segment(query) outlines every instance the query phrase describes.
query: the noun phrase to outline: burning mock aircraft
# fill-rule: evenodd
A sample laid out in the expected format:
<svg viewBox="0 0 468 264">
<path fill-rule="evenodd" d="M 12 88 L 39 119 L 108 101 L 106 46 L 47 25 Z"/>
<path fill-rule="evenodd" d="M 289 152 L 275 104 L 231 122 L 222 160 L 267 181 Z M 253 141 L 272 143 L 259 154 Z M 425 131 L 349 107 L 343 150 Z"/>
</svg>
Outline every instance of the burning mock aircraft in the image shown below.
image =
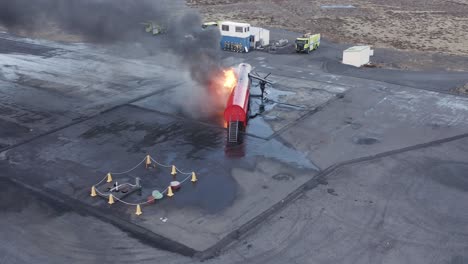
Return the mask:
<svg viewBox="0 0 468 264">
<path fill-rule="evenodd" d="M 262 95 L 261 94 L 263 100 L 263 94 L 264 88 L 267 83 L 271 84 L 272 82 L 252 73 L 252 66 L 245 63 L 238 64 L 238 66 L 233 77 L 234 72 L 225 72 L 225 86 L 231 87 L 231 89 L 224 112 L 224 122 L 227 126 L 228 130 L 228 143 L 235 143 L 239 142 L 239 131 L 243 131 L 246 129 L 250 110 L 250 92 L 252 81 L 252 79 L 257 79 L 261 87 Z"/>
</svg>

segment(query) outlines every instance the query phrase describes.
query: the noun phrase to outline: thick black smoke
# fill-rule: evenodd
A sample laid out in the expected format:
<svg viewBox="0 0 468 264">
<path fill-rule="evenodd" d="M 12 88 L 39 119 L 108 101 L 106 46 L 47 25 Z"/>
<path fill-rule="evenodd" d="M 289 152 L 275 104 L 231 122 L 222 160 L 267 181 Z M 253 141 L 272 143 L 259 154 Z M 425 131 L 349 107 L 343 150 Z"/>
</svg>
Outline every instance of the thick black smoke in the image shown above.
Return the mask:
<svg viewBox="0 0 468 264">
<path fill-rule="evenodd" d="M 112 42 L 118 40 L 128 40 L 135 36 L 136 32 L 135 28 L 139 23 L 149 20 L 160 19 L 167 15 L 166 11 L 168 5 L 167 1 L 161 0 L 156 0 L 152 1 L 146 0 L 0 0 L 0 23 L 4 25 L 8 28 L 25 30 L 29 31 L 38 30 L 42 30 L 46 22 L 53 22 L 62 29 L 68 33 L 81 35 L 90 41 L 101 42 Z"/>
<path fill-rule="evenodd" d="M 199 14 L 185 7 L 184 3 L 179 0 L 0 0 L 0 24 L 11 30 L 31 31 L 44 30 L 45 25 L 52 23 L 67 33 L 79 35 L 89 41 L 101 43 L 132 42 L 142 42 L 147 49 L 152 50 L 163 47 L 145 39 L 149 37 L 144 31 L 141 23 L 147 21 L 154 21 L 166 28 L 167 33 L 157 37 L 162 39 L 164 48 L 176 55 L 181 63 L 189 69 L 193 80 L 204 87 L 208 87 L 213 73 L 220 72 L 219 63 L 219 32 L 215 30 L 201 30 L 201 20 Z"/>
<path fill-rule="evenodd" d="M 193 79 L 198 82 L 203 84 L 208 85 L 214 74 L 218 74 L 220 70 L 219 66 L 220 56 L 219 40 L 220 36 L 219 31 L 215 29 L 207 30 L 201 29 L 202 21 L 198 13 L 191 11 L 187 11 L 184 15 L 170 19 L 171 21 L 168 27 L 168 38 L 171 49 L 186 62 L 190 70 Z"/>
</svg>

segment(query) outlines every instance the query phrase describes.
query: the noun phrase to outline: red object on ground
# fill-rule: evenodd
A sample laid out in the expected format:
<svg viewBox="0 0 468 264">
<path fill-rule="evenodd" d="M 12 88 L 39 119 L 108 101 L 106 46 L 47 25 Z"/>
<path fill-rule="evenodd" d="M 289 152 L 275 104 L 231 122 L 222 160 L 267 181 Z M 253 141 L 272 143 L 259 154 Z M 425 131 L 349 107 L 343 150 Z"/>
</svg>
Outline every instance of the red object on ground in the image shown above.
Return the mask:
<svg viewBox="0 0 468 264">
<path fill-rule="evenodd" d="M 230 95 L 224 113 L 224 119 L 227 124 L 237 121 L 242 123 L 244 127 L 247 125 L 250 90 L 251 80 L 250 82 L 249 74 L 252 69 L 251 65 L 244 63 L 240 63 L 237 69 L 237 83 Z"/>
<path fill-rule="evenodd" d="M 150 195 L 150 196 L 147 197 L 147 200 L 148 204 L 154 204 L 155 202 L 155 198 L 154 197 Z"/>
<path fill-rule="evenodd" d="M 171 184 L 170 185 L 173 191 L 176 191 L 180 189 L 181 185 L 182 184 L 178 181 L 173 181 L 169 183 Z"/>
</svg>

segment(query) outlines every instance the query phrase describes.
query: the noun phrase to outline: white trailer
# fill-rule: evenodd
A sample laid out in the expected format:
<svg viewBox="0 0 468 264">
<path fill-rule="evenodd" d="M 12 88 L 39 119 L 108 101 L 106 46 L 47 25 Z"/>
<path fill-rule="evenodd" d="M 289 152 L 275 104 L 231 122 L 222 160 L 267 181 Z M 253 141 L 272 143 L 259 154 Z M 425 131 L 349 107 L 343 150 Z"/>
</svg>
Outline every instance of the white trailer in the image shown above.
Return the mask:
<svg viewBox="0 0 468 264">
<path fill-rule="evenodd" d="M 371 50 L 370 46 L 354 46 L 344 50 L 343 55 L 343 59 L 342 63 L 344 64 L 351 65 L 356 67 L 360 67 L 370 62 L 370 56 L 373 56 L 374 51 L 372 50 Z"/>
<path fill-rule="evenodd" d="M 219 29 L 221 34 L 221 40 L 220 45 L 223 50 L 228 50 L 240 52 L 248 52 L 253 49 L 268 46 L 270 43 L 270 31 L 266 29 L 257 27 L 253 27 L 247 23 L 243 23 L 228 21 L 222 21 L 217 23 Z M 206 23 L 205 27 L 207 27 L 209 23 Z"/>
</svg>

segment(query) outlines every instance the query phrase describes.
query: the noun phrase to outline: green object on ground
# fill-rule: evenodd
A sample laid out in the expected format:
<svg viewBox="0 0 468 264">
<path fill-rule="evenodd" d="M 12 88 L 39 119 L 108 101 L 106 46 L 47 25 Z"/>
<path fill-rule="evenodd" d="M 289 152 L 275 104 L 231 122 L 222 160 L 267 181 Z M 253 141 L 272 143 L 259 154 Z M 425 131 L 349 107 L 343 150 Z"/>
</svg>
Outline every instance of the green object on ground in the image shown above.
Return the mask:
<svg viewBox="0 0 468 264">
<path fill-rule="evenodd" d="M 145 26 L 145 31 L 153 35 L 158 35 L 166 32 L 166 29 L 162 26 L 152 21 L 146 21 L 148 22 L 140 23 Z"/>
<path fill-rule="evenodd" d="M 152 192 L 152 196 L 157 200 L 161 199 L 163 198 L 163 194 L 157 190 L 155 190 Z"/>
</svg>

